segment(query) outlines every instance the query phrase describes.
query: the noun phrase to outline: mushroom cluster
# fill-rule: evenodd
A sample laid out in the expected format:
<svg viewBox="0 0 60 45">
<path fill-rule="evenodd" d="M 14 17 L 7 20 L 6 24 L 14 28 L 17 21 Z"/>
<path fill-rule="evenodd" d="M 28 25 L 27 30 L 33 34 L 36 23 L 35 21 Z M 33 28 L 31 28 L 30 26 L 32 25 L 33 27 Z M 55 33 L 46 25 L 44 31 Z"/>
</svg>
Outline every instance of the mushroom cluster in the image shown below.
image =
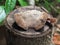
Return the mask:
<svg viewBox="0 0 60 45">
<path fill-rule="evenodd" d="M 41 28 L 45 25 L 46 21 L 52 24 L 55 24 L 57 22 L 56 19 L 57 18 L 54 18 L 50 15 L 47 13 L 43 11 L 42 12 L 37 10 L 26 10 L 28 11 L 24 11 L 14 14 L 14 18 L 16 22 L 18 25 L 19 26 L 26 30 L 30 29 L 28 28 L 33 28 L 37 30 Z"/>
</svg>

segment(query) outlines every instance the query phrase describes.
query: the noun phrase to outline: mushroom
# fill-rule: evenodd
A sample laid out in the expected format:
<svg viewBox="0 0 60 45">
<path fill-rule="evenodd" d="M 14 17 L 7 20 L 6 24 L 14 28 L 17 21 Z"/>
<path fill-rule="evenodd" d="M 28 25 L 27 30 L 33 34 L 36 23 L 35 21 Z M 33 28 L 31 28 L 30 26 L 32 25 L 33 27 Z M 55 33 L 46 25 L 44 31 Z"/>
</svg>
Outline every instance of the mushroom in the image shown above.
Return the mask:
<svg viewBox="0 0 60 45">
<path fill-rule="evenodd" d="M 45 25 L 46 21 L 50 22 L 52 24 L 56 24 L 57 20 L 57 19 L 52 17 L 52 16 L 47 13 L 43 11 L 42 12 L 37 10 L 26 10 L 28 11 L 20 12 L 15 14 L 14 17 L 15 20 L 18 25 L 19 26 L 26 30 L 28 30 L 30 28 L 36 29 L 37 30 L 41 28 Z"/>
</svg>

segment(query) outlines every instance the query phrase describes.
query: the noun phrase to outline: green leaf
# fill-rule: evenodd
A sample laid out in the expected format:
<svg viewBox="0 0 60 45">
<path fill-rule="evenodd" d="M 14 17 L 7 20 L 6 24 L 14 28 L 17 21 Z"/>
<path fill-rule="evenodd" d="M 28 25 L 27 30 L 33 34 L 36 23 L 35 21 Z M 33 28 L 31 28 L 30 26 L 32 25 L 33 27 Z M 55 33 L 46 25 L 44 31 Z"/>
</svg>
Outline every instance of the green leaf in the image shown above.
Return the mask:
<svg viewBox="0 0 60 45">
<path fill-rule="evenodd" d="M 5 6 L 6 14 L 9 14 L 14 8 L 16 4 L 16 0 L 6 0 Z"/>
<path fill-rule="evenodd" d="M 3 6 L 0 6 L 0 27 L 2 25 L 6 17 L 6 14 L 4 9 Z"/>
<path fill-rule="evenodd" d="M 50 13 L 51 10 L 50 3 L 49 3 L 45 0 L 44 1 L 43 7 L 44 6 Z"/>
<path fill-rule="evenodd" d="M 1 3 L 2 0 L 0 0 Z"/>
<path fill-rule="evenodd" d="M 57 0 L 57 2 L 60 2 L 60 0 Z"/>
<path fill-rule="evenodd" d="M 26 0 L 18 0 L 20 5 L 23 6 L 27 6 L 28 4 Z"/>
</svg>

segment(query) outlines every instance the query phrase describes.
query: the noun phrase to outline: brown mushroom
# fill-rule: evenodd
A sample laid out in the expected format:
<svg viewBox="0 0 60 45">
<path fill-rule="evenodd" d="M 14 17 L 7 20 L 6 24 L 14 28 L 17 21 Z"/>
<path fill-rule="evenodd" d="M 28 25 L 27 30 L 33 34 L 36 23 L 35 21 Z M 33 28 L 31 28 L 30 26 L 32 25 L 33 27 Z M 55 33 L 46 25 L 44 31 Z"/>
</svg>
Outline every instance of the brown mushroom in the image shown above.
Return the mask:
<svg viewBox="0 0 60 45">
<path fill-rule="evenodd" d="M 46 22 L 47 18 L 48 18 L 48 14 L 44 12 L 41 12 L 37 10 L 28 10 L 28 11 L 17 13 L 14 15 L 15 20 L 18 25 L 19 26 L 27 30 L 28 30 L 29 27 L 35 28 L 37 30 L 43 27 Z"/>
</svg>

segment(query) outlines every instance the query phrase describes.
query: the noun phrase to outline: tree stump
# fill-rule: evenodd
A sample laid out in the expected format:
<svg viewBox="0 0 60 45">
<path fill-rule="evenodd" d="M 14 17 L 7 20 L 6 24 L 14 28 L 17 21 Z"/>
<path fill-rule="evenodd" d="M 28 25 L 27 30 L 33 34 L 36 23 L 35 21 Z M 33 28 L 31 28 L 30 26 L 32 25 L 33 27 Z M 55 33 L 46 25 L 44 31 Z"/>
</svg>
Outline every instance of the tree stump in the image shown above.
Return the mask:
<svg viewBox="0 0 60 45">
<path fill-rule="evenodd" d="M 33 8 L 32 6 L 26 6 L 28 7 L 21 8 L 21 7 L 15 10 L 8 15 L 6 19 L 5 24 L 8 29 L 5 30 L 8 31 L 7 34 L 6 38 L 7 36 L 7 44 L 10 45 L 53 45 L 52 42 L 51 37 L 52 39 L 52 33 L 53 29 L 52 31 L 53 26 L 51 24 L 52 28 L 51 29 L 49 25 L 48 27 L 49 27 L 46 31 L 43 26 L 43 28 L 38 30 L 38 31 L 27 31 L 17 25 L 14 19 L 14 14 L 21 11 L 22 8 L 24 10 L 22 11 L 27 10 L 31 10 L 35 9 L 38 10 L 43 11 L 41 8 L 37 7 Z M 32 30 L 32 29 L 31 28 L 31 30 Z M 39 31 L 39 30 L 40 30 L 41 31 Z"/>
</svg>

